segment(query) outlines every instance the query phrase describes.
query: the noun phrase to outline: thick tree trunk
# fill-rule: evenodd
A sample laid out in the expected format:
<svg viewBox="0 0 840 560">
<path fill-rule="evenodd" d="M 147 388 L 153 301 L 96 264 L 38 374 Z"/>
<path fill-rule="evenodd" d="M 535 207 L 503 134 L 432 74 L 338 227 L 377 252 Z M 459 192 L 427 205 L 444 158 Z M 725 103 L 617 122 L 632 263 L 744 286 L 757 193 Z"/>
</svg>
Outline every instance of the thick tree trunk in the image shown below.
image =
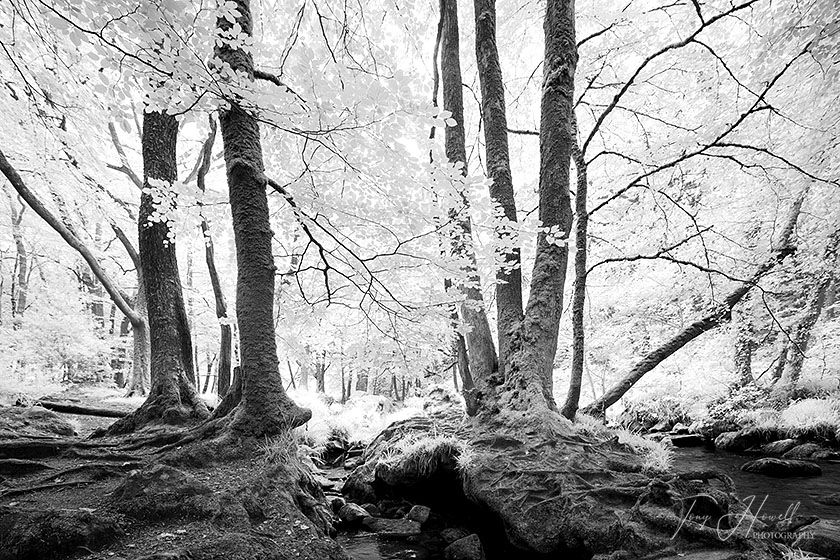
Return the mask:
<svg viewBox="0 0 840 560">
<path fill-rule="evenodd" d="M 452 241 L 454 254 L 462 258 L 466 263 L 467 285 L 458 287 L 465 298 L 459 310 L 461 320 L 471 328 L 465 336 L 471 379 L 478 388 L 480 384 L 498 384 L 498 362 L 481 290 L 472 241 L 472 228 L 466 195 L 461 193 L 463 208 L 461 215 L 452 214 L 459 230 Z M 467 175 L 462 83 L 459 54 L 459 32 L 456 0 L 441 0 L 442 33 L 441 38 L 441 72 L 444 110 L 451 112 L 456 124 L 445 129 L 445 152 L 450 163 L 462 163 L 461 172 Z M 469 414 L 475 414 L 477 407 L 470 404 L 475 397 L 466 378 L 464 382 L 464 393 Z"/>
<path fill-rule="evenodd" d="M 367 370 L 362 370 L 357 374 L 356 389 L 354 389 L 358 392 L 367 392 L 369 384 L 369 374 Z"/>
<path fill-rule="evenodd" d="M 576 219 L 574 268 L 575 272 L 575 281 L 572 302 L 572 328 L 573 332 L 572 359 L 569 388 L 561 413 L 568 419 L 573 420 L 577 412 L 579 404 L 585 358 L 584 310 L 587 276 L 588 213 L 587 208 L 587 172 L 586 163 L 577 141 L 577 128 L 575 124 L 573 132 L 574 136 L 572 151 L 572 157 L 574 161 L 577 174 L 575 200 Z"/>
<path fill-rule="evenodd" d="M 501 254 L 504 264 L 496 269 L 496 295 L 499 366 L 502 371 L 507 355 L 513 330 L 523 318 L 523 304 L 520 250 L 514 228 L 517 221 L 516 206 L 510 165 L 504 85 L 496 41 L 496 19 L 495 0 L 474 0 L 476 35 L 475 41 L 477 66 L 481 89 L 481 110 L 484 126 L 486 165 L 491 184 L 489 188 L 491 199 L 499 204 L 508 224 L 496 228 L 496 244 L 502 248 Z"/>
<path fill-rule="evenodd" d="M 242 433 L 255 436 L 276 434 L 301 425 L 311 419 L 311 411 L 298 407 L 285 393 L 280 375 L 272 317 L 276 268 L 273 260 L 271 231 L 259 128 L 256 118 L 240 105 L 236 99 L 228 99 L 229 106 L 220 117 L 238 267 L 236 308 L 241 351 L 242 402 L 234 418 L 233 428 Z M 250 52 L 224 43 L 216 49 L 216 56 L 235 71 L 253 79 L 254 66 Z M 249 0 L 233 0 L 237 12 L 236 23 L 246 35 L 251 35 L 253 24 Z M 223 31 L 229 31 L 234 24 L 221 17 L 217 23 Z"/>
<path fill-rule="evenodd" d="M 811 333 L 821 313 L 825 299 L 825 293 L 834 278 L 833 272 L 836 265 L 836 256 L 840 239 L 840 232 L 835 232 L 828 240 L 820 270 L 810 285 L 807 298 L 805 303 L 804 312 L 790 334 L 786 363 L 784 368 L 783 381 L 788 387 L 792 388 L 796 386 L 800 378 Z"/>
<path fill-rule="evenodd" d="M 142 195 L 138 222 L 139 240 L 139 256 L 145 288 L 151 351 L 150 358 L 151 386 L 148 397 L 141 407 L 109 428 L 111 434 L 132 431 L 152 423 L 181 423 L 209 418 L 209 412 L 195 390 L 192 344 L 177 263 L 175 243 L 170 237 L 166 221 L 150 221 L 155 211 L 155 203 L 149 190 L 157 180 L 172 184 L 177 178 L 176 151 L 178 124 L 174 116 L 159 112 L 145 112 L 143 123 L 142 146 L 144 165 L 144 190 Z"/>
<path fill-rule="evenodd" d="M 694 322 L 643 358 L 631 370 L 622 380 L 584 410 L 589 415 L 604 416 L 606 409 L 614 404 L 648 372 L 698 336 L 729 321 L 733 307 L 739 303 L 760 279 L 795 250 L 793 233 L 807 190 L 802 191 L 794 202 L 780 236 L 779 243 L 766 260 L 757 268 L 749 279 L 729 293 L 719 305 L 715 306 L 709 314 Z"/>
<path fill-rule="evenodd" d="M 573 143 L 574 78 L 577 61 L 574 18 L 574 2 L 570 0 L 548 0 L 544 24 L 545 46 L 541 107 L 540 141 L 539 214 L 542 230 L 539 234 L 528 302 L 523 319 L 512 340 L 506 367 L 504 393 L 490 405 L 499 410 L 526 411 L 555 410 L 552 374 L 561 314 L 568 256 L 567 243 L 572 221 L 569 188 L 571 155 Z"/>
</svg>

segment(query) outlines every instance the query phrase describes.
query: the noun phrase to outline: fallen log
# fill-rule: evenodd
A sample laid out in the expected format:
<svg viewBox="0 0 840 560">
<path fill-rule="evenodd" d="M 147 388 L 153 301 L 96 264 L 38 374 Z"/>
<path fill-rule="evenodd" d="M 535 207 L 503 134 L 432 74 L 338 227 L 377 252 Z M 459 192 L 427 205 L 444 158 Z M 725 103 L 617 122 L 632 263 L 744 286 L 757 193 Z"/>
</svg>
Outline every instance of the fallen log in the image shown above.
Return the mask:
<svg viewBox="0 0 840 560">
<path fill-rule="evenodd" d="M 62 403 L 48 400 L 39 400 L 33 404 L 55 412 L 71 414 L 106 417 L 117 418 L 121 418 L 127 416 L 129 412 L 118 410 L 105 408 L 84 406 L 66 403 Z"/>
</svg>

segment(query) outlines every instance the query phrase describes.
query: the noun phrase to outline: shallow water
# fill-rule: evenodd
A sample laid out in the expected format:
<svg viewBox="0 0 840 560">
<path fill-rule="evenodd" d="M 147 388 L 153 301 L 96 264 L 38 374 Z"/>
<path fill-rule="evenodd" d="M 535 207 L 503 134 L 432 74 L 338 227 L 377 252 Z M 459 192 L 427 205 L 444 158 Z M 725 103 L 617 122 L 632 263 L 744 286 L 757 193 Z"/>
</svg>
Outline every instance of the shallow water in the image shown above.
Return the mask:
<svg viewBox="0 0 840 560">
<path fill-rule="evenodd" d="M 375 534 L 365 533 L 357 534 L 341 534 L 337 537 L 337 541 L 354 560 L 439 560 L 442 555 L 436 555 L 421 546 L 409 543 L 402 540 L 386 540 L 377 538 Z"/>
<path fill-rule="evenodd" d="M 814 498 L 828 494 L 840 492 L 840 463 L 823 461 L 816 461 L 823 470 L 822 476 L 812 477 L 775 478 L 741 471 L 740 467 L 748 461 L 758 458 L 759 456 L 712 451 L 701 447 L 675 449 L 674 469 L 678 471 L 686 471 L 716 469 L 731 477 L 735 483 L 738 494 L 743 500 L 754 495 L 754 499 L 750 508 L 753 514 L 768 515 L 784 515 L 791 508 L 799 507 L 795 510 L 796 515 L 815 515 L 825 519 L 840 519 L 840 506 L 827 506 L 815 502 Z"/>
</svg>

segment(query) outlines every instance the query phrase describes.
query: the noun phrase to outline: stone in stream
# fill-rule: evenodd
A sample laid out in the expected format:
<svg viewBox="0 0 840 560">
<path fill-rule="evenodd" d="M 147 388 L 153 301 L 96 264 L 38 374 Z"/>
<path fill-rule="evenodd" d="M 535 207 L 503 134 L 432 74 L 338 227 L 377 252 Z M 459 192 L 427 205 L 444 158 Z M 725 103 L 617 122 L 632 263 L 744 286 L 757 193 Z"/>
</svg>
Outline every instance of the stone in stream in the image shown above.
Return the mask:
<svg viewBox="0 0 840 560">
<path fill-rule="evenodd" d="M 419 505 L 414 505 L 408 513 L 406 517 L 411 520 L 416 521 L 421 524 L 426 523 L 430 515 L 431 511 L 427 506 Z"/>
<path fill-rule="evenodd" d="M 840 521 L 836 520 L 820 520 L 810 525 L 803 527 L 798 531 L 800 535 L 794 543 L 793 548 L 798 548 L 805 551 L 817 554 L 830 560 L 840 560 Z"/>
<path fill-rule="evenodd" d="M 340 508 L 338 513 L 339 519 L 345 523 L 352 525 L 361 523 L 363 519 L 371 515 L 363 508 L 357 504 L 347 503 Z"/>
<path fill-rule="evenodd" d="M 444 556 L 445 560 L 485 560 L 485 555 L 479 537 L 475 533 L 451 543 L 444 551 Z"/>
<path fill-rule="evenodd" d="M 685 424 L 681 423 L 677 423 L 672 427 L 671 433 L 677 435 L 686 435 L 690 433 L 690 427 Z"/>
<path fill-rule="evenodd" d="M 783 439 L 777 441 L 771 442 L 764 445 L 761 450 L 764 453 L 782 455 L 801 443 L 795 439 Z"/>
<path fill-rule="evenodd" d="M 727 432 L 719 435 L 714 441 L 716 449 L 733 452 L 740 452 L 763 444 L 773 439 L 775 435 L 772 431 L 756 428 L 748 428 L 734 432 Z"/>
<path fill-rule="evenodd" d="M 820 476 L 822 473 L 820 466 L 812 462 L 784 459 L 766 457 L 748 462 L 741 466 L 742 471 L 760 474 L 780 478 L 802 476 Z"/>
<path fill-rule="evenodd" d="M 420 523 L 409 519 L 388 519 L 373 517 L 365 517 L 361 524 L 367 529 L 381 536 L 395 538 L 406 537 L 421 534 L 421 528 Z"/>
<path fill-rule="evenodd" d="M 787 459 L 803 459 L 811 457 L 814 453 L 825 450 L 821 445 L 814 443 L 806 443 L 804 444 L 798 445 L 792 448 L 783 454 L 783 457 Z"/>
<path fill-rule="evenodd" d="M 381 512 L 378 506 L 372 503 L 366 503 L 361 506 L 364 510 L 368 512 L 368 515 L 375 517 L 381 517 Z"/>
<path fill-rule="evenodd" d="M 333 497 L 330 501 L 331 508 L 336 515 L 346 503 L 343 497 Z"/>
<path fill-rule="evenodd" d="M 823 496 L 819 496 L 813 500 L 823 505 L 836 506 L 840 506 L 840 491 L 835 493 L 830 494 Z"/>
</svg>

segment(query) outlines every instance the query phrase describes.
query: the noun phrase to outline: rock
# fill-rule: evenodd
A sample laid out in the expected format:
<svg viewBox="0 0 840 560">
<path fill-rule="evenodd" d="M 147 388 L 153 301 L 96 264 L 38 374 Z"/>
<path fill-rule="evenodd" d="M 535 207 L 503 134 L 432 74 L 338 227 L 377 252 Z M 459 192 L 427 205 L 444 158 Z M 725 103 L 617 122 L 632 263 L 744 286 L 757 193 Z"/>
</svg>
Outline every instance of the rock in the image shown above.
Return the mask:
<svg viewBox="0 0 840 560">
<path fill-rule="evenodd" d="M 690 433 L 690 427 L 682 423 L 678 423 L 673 426 L 671 431 L 673 434 L 680 435 L 686 435 Z"/>
<path fill-rule="evenodd" d="M 450 544 L 458 540 L 468 536 L 470 533 L 466 530 L 462 528 L 446 528 L 440 532 L 441 539 L 448 544 Z"/>
<path fill-rule="evenodd" d="M 747 472 L 756 473 L 779 478 L 801 476 L 821 476 L 822 470 L 817 464 L 804 461 L 774 458 L 762 458 L 752 461 L 750 461 L 741 466 L 741 470 Z"/>
<path fill-rule="evenodd" d="M 783 457 L 789 459 L 803 459 L 811 457 L 816 452 L 824 451 L 824 449 L 821 445 L 814 443 L 806 443 L 804 444 L 798 445 L 792 448 L 783 454 Z"/>
<path fill-rule="evenodd" d="M 353 471 L 344 483 L 341 492 L 348 500 L 358 503 L 371 503 L 376 501 L 377 497 L 373 485 L 375 481 L 374 472 L 374 465 L 370 464 L 362 464 Z"/>
<path fill-rule="evenodd" d="M 197 519 L 217 516 L 220 511 L 220 505 L 211 488 L 191 475 L 166 465 L 157 464 L 140 470 L 132 471 L 128 476 L 111 494 L 115 509 L 129 516 L 139 519 L 157 520 L 162 518 L 179 517 Z"/>
<path fill-rule="evenodd" d="M 330 500 L 330 504 L 331 508 L 334 513 L 338 514 L 339 510 L 347 503 L 342 497 L 335 497 Z"/>
<path fill-rule="evenodd" d="M 361 506 L 365 511 L 367 511 L 370 516 L 377 517 L 381 517 L 381 512 L 378 506 L 374 504 L 370 503 L 366 503 Z"/>
<path fill-rule="evenodd" d="M 78 552 L 80 547 L 98 548 L 118 538 L 122 537 L 124 533 L 117 516 L 87 511 L 62 509 L 28 510 L 16 507 L 1 507 L 0 512 L 0 560 L 36 559 L 45 560 L 63 558 Z"/>
<path fill-rule="evenodd" d="M 836 492 L 828 495 L 820 496 L 814 499 L 817 502 L 824 505 L 835 506 L 840 506 L 840 492 Z"/>
<path fill-rule="evenodd" d="M 377 505 L 378 508 L 381 513 L 380 517 L 395 518 L 400 518 L 410 508 L 410 504 L 409 504 L 403 500 L 387 500 L 380 500 Z"/>
<path fill-rule="evenodd" d="M 705 438 L 698 434 L 686 434 L 684 435 L 675 435 L 670 438 L 672 444 L 676 447 L 696 447 L 705 445 Z"/>
<path fill-rule="evenodd" d="M 411 508 L 406 517 L 411 520 L 416 521 L 422 525 L 427 521 L 430 515 L 431 511 L 428 507 L 421 505 L 416 505 Z"/>
<path fill-rule="evenodd" d="M 343 466 L 345 470 L 354 470 L 362 464 L 362 460 L 361 457 L 352 457 L 345 460 Z"/>
<path fill-rule="evenodd" d="M 710 441 L 714 441 L 718 436 L 726 432 L 738 431 L 739 426 L 733 422 L 728 420 L 718 420 L 706 419 L 708 420 L 694 422 L 690 427 L 690 432 L 698 433 Z"/>
<path fill-rule="evenodd" d="M 649 431 L 652 432 L 667 432 L 671 430 L 673 426 L 672 423 L 667 420 L 661 420 L 655 424 Z"/>
<path fill-rule="evenodd" d="M 801 534 L 794 543 L 793 548 L 798 548 L 824 557 L 830 560 L 840 560 L 840 521 L 836 520 L 821 520 L 797 530 Z"/>
<path fill-rule="evenodd" d="M 0 439 L 11 439 L 25 437 L 39 437 L 72 436 L 76 435 L 75 429 L 72 425 L 57 414 L 38 406 L 31 407 L 0 407 Z"/>
<path fill-rule="evenodd" d="M 345 523 L 352 525 L 361 523 L 363 519 L 370 515 L 365 509 L 358 505 L 353 503 L 346 503 L 338 512 L 339 519 Z"/>
<path fill-rule="evenodd" d="M 761 449 L 762 453 L 782 455 L 801 443 L 795 439 L 783 439 L 777 441 L 771 442 L 764 445 Z"/>
<path fill-rule="evenodd" d="M 824 450 L 814 452 L 810 457 L 812 459 L 826 460 L 835 461 L 840 460 L 840 452 L 827 449 L 822 449 Z"/>
<path fill-rule="evenodd" d="M 421 528 L 420 523 L 409 519 L 387 519 L 375 517 L 365 517 L 361 524 L 367 529 L 381 536 L 396 538 L 421 534 Z"/>
<path fill-rule="evenodd" d="M 716 449 L 733 452 L 741 452 L 757 446 L 773 439 L 774 432 L 757 428 L 747 428 L 736 432 L 727 432 L 720 435 L 714 440 Z"/>
<path fill-rule="evenodd" d="M 475 533 L 451 543 L 444 551 L 444 558 L 447 560 L 485 560 L 485 555 L 479 537 Z"/>
</svg>

